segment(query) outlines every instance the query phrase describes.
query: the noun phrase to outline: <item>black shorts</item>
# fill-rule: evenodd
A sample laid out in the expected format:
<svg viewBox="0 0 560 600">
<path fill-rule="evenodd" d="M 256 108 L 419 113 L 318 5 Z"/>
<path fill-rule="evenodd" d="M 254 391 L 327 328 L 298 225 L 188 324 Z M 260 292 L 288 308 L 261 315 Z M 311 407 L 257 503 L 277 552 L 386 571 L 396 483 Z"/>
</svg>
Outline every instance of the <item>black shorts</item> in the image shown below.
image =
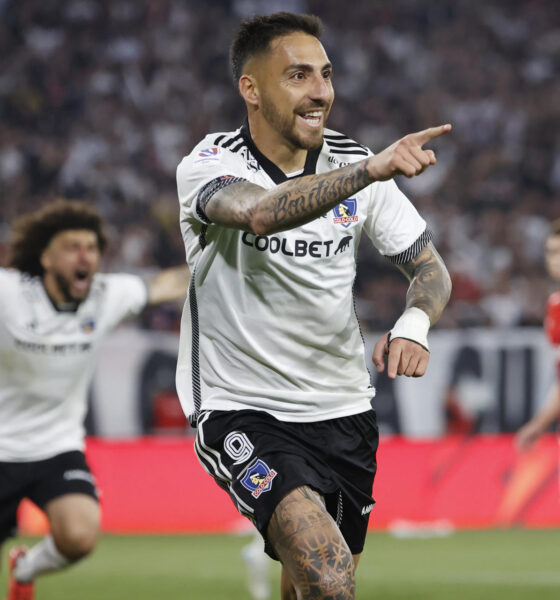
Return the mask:
<svg viewBox="0 0 560 600">
<path fill-rule="evenodd" d="M 38 506 L 43 509 L 48 502 L 60 496 L 73 493 L 80 493 L 88 495 L 97 500 L 98 496 L 94 480 L 82 451 L 70 451 L 44 460 L 29 462 L 0 462 L 0 544 L 15 533 L 17 523 L 16 516 L 18 505 L 23 498 L 29 498 Z"/>
<path fill-rule="evenodd" d="M 359 554 L 363 549 L 369 518 L 374 502 L 371 494 L 376 468 L 376 454 L 379 438 L 374 410 L 347 417 L 317 422 L 299 423 L 279 421 L 264 411 L 241 410 L 237 411 L 204 411 L 199 419 L 195 450 L 202 465 L 229 494 L 240 513 L 248 517 L 267 541 L 267 525 L 277 505 L 284 496 L 297 487 L 308 486 L 321 493 L 325 499 L 327 510 L 336 522 L 352 553 Z M 277 558 L 268 542 L 265 549 L 272 558 Z"/>
</svg>

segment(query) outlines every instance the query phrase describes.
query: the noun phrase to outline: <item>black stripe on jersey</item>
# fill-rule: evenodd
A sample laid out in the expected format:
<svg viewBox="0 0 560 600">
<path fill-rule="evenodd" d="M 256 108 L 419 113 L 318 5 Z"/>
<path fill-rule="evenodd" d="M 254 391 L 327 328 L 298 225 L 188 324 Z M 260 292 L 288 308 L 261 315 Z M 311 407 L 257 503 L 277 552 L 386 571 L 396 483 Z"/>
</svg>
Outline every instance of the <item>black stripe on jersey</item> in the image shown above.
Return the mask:
<svg viewBox="0 0 560 600">
<path fill-rule="evenodd" d="M 209 224 L 211 222 L 206 213 L 206 206 L 215 193 L 224 188 L 234 183 L 242 181 L 246 181 L 244 178 L 236 177 L 232 175 L 223 175 L 211 180 L 202 187 L 197 196 L 196 203 L 196 212 L 199 217 L 205 224 Z"/>
<path fill-rule="evenodd" d="M 354 150 L 354 152 L 350 152 L 342 150 L 335 152 L 342 154 L 348 154 L 369 155 L 368 149 L 354 140 L 345 136 L 342 134 L 325 134 L 324 137 L 326 142 L 330 149 L 346 148 Z"/>
<path fill-rule="evenodd" d="M 220 145 L 222 146 L 220 147 L 227 148 L 228 148 L 235 142 L 242 139 L 243 135 L 240 133 L 235 136 L 229 139 Z"/>
<path fill-rule="evenodd" d="M 351 142 L 336 142 L 328 140 L 327 139 L 327 144 L 332 148 L 353 148 L 365 150 L 365 148 L 358 144 Z"/>
<path fill-rule="evenodd" d="M 331 153 L 334 154 L 355 155 L 365 156 L 369 156 L 369 152 L 365 150 L 358 149 L 350 150 L 345 150 L 331 149 Z"/>
<path fill-rule="evenodd" d="M 246 145 L 245 140 L 242 140 L 241 142 L 234 147 L 230 148 L 230 151 L 235 153 L 236 152 Z"/>
<path fill-rule="evenodd" d="M 203 251 L 207 244 L 206 238 L 206 234 L 208 227 L 208 225 L 204 224 L 201 229 L 201 231 L 199 235 L 199 244 L 200 246 Z"/>
<path fill-rule="evenodd" d="M 221 141 L 228 135 L 226 134 L 221 134 L 223 135 L 219 135 L 214 141 L 213 144 L 214 146 L 218 146 L 220 142 Z"/>
<path fill-rule="evenodd" d="M 200 368 L 199 345 L 199 334 L 198 311 L 195 282 L 196 268 L 192 275 L 189 290 L 189 305 L 191 314 L 192 352 L 191 360 L 192 376 L 192 385 L 194 405 L 194 412 L 188 416 L 189 423 L 192 427 L 196 427 L 196 425 L 201 406 L 201 385 Z"/>
<path fill-rule="evenodd" d="M 426 229 L 408 249 L 396 255 L 390 256 L 386 255 L 387 259 L 394 264 L 403 264 L 415 258 L 420 252 L 433 238 L 433 232 L 428 229 Z"/>
</svg>

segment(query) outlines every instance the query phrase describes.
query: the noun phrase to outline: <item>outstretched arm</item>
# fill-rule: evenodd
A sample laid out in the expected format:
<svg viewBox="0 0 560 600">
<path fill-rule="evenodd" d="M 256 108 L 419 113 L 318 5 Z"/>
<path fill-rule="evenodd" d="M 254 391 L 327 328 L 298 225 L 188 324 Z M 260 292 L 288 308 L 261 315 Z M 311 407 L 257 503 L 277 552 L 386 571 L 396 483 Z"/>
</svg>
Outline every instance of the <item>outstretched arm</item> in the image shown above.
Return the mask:
<svg viewBox="0 0 560 600">
<path fill-rule="evenodd" d="M 376 181 L 385 181 L 399 175 L 413 177 L 423 172 L 427 167 L 436 163 L 435 153 L 421 147 L 429 141 L 450 131 L 452 125 L 442 125 L 405 136 L 378 154 L 347 166 L 322 174 L 307 176 L 290 180 L 268 190 L 246 181 L 239 181 L 221 189 L 204 201 L 202 207 L 210 221 L 226 226 L 265 235 L 293 228 L 313 220 L 355 193 Z"/>
<path fill-rule="evenodd" d="M 148 305 L 153 305 L 161 303 L 177 301 L 185 298 L 190 280 L 190 272 L 187 266 L 172 267 L 162 270 L 151 280 L 147 282 L 148 292 Z"/>
<path fill-rule="evenodd" d="M 559 418 L 560 412 L 560 387 L 557 381 L 552 387 L 549 392 L 546 404 L 537 413 L 534 417 L 518 430 L 516 437 L 516 444 L 521 451 L 525 451 L 529 450 L 543 433 Z"/>
<path fill-rule="evenodd" d="M 430 241 L 416 257 L 399 267 L 410 281 L 406 302 L 406 309 L 391 331 L 384 335 L 374 346 L 373 361 L 380 374 L 385 368 L 384 358 L 388 353 L 388 376 L 393 379 L 398 375 L 419 377 L 425 373 L 429 359 L 429 353 L 427 345 L 428 328 L 438 320 L 449 299 L 451 291 L 451 282 L 449 274 L 440 256 Z"/>
</svg>

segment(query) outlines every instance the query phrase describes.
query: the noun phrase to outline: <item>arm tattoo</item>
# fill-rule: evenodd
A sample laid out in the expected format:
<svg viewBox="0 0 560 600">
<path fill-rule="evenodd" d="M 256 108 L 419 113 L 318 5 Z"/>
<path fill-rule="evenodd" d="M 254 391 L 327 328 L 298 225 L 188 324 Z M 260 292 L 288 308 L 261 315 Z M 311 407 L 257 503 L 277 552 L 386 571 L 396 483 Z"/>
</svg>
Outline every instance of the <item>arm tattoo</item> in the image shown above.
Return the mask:
<svg viewBox="0 0 560 600">
<path fill-rule="evenodd" d="M 278 505 L 269 524 L 267 532 L 270 541 L 294 583 L 304 598 L 315 599 L 350 600 L 354 598 L 355 583 L 353 558 L 337 526 L 328 514 L 320 497 L 308 487 L 301 487 L 291 492 Z"/>
<path fill-rule="evenodd" d="M 311 221 L 320 216 L 373 181 L 367 170 L 368 159 L 326 173 L 295 178 L 287 181 L 270 190 L 266 190 L 259 186 L 246 181 L 234 183 L 216 192 L 208 203 L 207 212 L 210 219 L 214 222 L 223 225 L 250 231 L 272 233 L 293 228 Z"/>
<path fill-rule="evenodd" d="M 291 180 L 282 184 L 267 194 L 269 202 L 266 203 L 265 218 L 270 221 L 273 229 L 284 228 L 287 224 L 291 227 L 305 223 L 319 216 L 342 201 L 371 183 L 371 178 L 367 171 L 366 160 L 338 169 L 327 174 L 315 175 L 304 178 Z"/>
<path fill-rule="evenodd" d="M 407 294 L 406 308 L 415 307 L 419 308 L 428 314 L 432 325 L 438 320 L 449 299 L 451 291 L 451 280 L 442 259 L 430 241 L 417 256 L 406 263 L 399 265 L 399 269 L 410 279 L 410 285 Z"/>
</svg>

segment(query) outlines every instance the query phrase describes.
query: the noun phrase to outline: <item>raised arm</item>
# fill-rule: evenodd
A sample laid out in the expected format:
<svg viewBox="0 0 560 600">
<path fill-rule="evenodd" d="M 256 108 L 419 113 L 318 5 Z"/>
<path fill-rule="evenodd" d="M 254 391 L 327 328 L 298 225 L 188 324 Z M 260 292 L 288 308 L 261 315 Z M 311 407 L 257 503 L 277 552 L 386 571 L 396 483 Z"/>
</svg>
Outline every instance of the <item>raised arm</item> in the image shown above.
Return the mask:
<svg viewBox="0 0 560 600">
<path fill-rule="evenodd" d="M 153 305 L 166 302 L 171 302 L 184 299 L 187 293 L 188 286 L 190 281 L 190 272 L 187 266 L 171 267 L 160 271 L 154 278 L 147 282 L 148 292 L 148 305 Z"/>
<path fill-rule="evenodd" d="M 535 443 L 538 439 L 560 416 L 560 388 L 558 382 L 555 382 L 549 392 L 546 403 L 537 413 L 533 418 L 520 428 L 515 437 L 518 448 L 522 451 L 526 451 L 532 448 Z"/>
<path fill-rule="evenodd" d="M 418 377 L 424 375 L 429 359 L 427 335 L 430 326 L 437 322 L 450 297 L 451 289 L 451 280 L 443 261 L 430 241 L 417 256 L 398 267 L 410 281 L 406 299 L 406 309 L 391 331 L 385 334 L 376 344 L 373 355 L 373 361 L 380 373 L 385 369 L 384 357 L 388 354 L 388 377 L 393 378 L 399 375 Z"/>
<path fill-rule="evenodd" d="M 401 174 L 410 177 L 420 174 L 429 166 L 437 163 L 433 150 L 421 148 L 425 143 L 451 130 L 451 125 L 443 125 L 405 136 L 378 154 L 353 164 L 323 174 L 306 176 L 287 181 L 269 190 L 246 181 L 237 181 L 202 199 L 202 208 L 210 221 L 229 227 L 250 231 L 257 234 L 266 235 L 299 226 L 315 219 L 358 191 L 376 181 L 384 181 Z"/>
</svg>

